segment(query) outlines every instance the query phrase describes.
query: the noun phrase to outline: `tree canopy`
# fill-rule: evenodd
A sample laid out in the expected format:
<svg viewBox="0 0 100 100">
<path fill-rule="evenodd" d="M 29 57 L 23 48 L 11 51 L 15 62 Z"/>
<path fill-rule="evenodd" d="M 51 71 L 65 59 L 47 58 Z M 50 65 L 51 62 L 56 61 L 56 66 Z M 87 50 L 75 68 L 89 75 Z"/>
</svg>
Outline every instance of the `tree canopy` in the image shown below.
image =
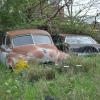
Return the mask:
<svg viewBox="0 0 100 100">
<path fill-rule="evenodd" d="M 50 1 L 44 0 L 9 0 L 0 0 L 0 32 L 3 33 L 8 30 L 20 29 L 31 28 L 38 28 L 46 30 L 50 32 L 51 33 L 64 33 L 68 32 L 73 33 L 79 33 L 84 32 L 84 27 L 86 27 L 86 23 L 84 19 L 84 18 L 91 7 L 92 7 L 97 4 L 96 1 L 97 0 L 92 0 L 92 1 L 87 3 L 87 5 L 86 5 L 80 9 L 75 12 L 73 12 L 75 7 L 76 6 L 72 3 L 76 0 L 48 0 Z M 87 6 L 88 9 L 87 9 L 85 14 L 81 16 L 80 15 L 81 12 L 86 9 L 86 6 Z M 80 6 L 80 3 L 78 2 L 75 3 L 79 6 Z M 66 7 L 66 12 L 65 10 Z"/>
</svg>

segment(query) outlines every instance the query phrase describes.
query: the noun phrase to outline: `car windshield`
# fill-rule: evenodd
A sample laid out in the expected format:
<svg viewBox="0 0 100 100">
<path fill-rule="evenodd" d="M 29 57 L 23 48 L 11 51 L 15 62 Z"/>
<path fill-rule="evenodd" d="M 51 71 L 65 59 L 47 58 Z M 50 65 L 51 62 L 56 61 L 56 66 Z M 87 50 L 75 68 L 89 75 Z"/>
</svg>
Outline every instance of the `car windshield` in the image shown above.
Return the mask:
<svg viewBox="0 0 100 100">
<path fill-rule="evenodd" d="M 50 37 L 46 35 L 33 35 L 29 34 L 31 35 L 26 35 L 16 36 L 13 38 L 13 42 L 14 46 L 18 46 L 32 44 L 51 44 L 52 43 Z"/>
<path fill-rule="evenodd" d="M 92 43 L 93 44 L 97 42 L 90 37 L 86 37 L 78 36 L 69 36 L 70 37 L 66 37 L 65 43 L 66 42 L 70 44 L 73 43 L 77 43 L 90 44 Z"/>
<path fill-rule="evenodd" d="M 52 43 L 50 37 L 46 35 L 33 35 L 33 39 L 35 44 L 51 44 Z"/>
<path fill-rule="evenodd" d="M 18 46 L 30 44 L 33 44 L 32 36 L 30 35 L 24 35 L 20 36 L 17 36 L 13 38 L 13 42 L 14 46 Z"/>
</svg>

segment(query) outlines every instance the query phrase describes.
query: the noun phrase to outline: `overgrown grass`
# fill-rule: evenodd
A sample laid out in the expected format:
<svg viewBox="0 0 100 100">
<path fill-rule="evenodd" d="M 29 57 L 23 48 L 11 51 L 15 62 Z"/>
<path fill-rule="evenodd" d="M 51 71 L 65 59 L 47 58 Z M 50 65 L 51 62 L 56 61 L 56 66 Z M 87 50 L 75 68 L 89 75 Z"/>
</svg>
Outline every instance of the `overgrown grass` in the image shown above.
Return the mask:
<svg viewBox="0 0 100 100">
<path fill-rule="evenodd" d="M 73 56 L 62 64 L 56 67 L 57 66 L 45 66 L 41 65 L 38 63 L 30 64 L 30 68 L 28 69 L 23 70 L 22 72 L 16 73 L 12 72 L 4 66 L 5 65 L 0 64 L 0 100 L 45 100 L 45 98 L 47 95 L 51 96 L 55 98 L 59 98 L 61 100 L 99 100 L 100 96 L 100 56 L 96 55 L 98 56 L 90 57 L 81 57 Z M 64 65 L 69 66 L 69 68 L 63 67 Z M 83 65 L 79 67 L 74 66 L 77 65 Z"/>
</svg>

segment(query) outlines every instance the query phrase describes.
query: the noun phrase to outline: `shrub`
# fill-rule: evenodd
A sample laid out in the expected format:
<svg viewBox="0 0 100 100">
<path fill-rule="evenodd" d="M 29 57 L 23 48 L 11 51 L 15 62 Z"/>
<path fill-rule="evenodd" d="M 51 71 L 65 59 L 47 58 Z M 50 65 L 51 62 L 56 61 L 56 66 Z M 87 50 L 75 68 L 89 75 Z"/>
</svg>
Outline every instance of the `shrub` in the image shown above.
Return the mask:
<svg viewBox="0 0 100 100">
<path fill-rule="evenodd" d="M 71 53 L 70 55 L 72 56 L 70 58 L 65 60 L 66 61 L 63 61 L 61 65 L 60 65 L 55 69 L 59 72 L 58 73 L 62 74 L 63 73 L 67 73 L 71 74 L 72 77 L 72 73 L 73 74 L 81 72 L 87 72 L 91 70 L 94 70 L 97 66 L 97 59 L 100 59 L 96 56 L 87 57 L 85 56 L 82 57 L 74 55 L 76 54 Z"/>
<path fill-rule="evenodd" d="M 55 70 L 52 68 L 47 67 L 49 66 L 46 67 L 34 65 L 32 66 L 31 67 L 28 71 L 27 73 L 28 79 L 29 82 L 33 82 L 37 81 L 41 78 L 44 78 L 48 80 L 51 80 L 55 78 Z"/>
<path fill-rule="evenodd" d="M 52 68 L 46 68 L 45 71 L 45 75 L 47 80 L 50 80 L 55 79 L 55 70 Z"/>
</svg>

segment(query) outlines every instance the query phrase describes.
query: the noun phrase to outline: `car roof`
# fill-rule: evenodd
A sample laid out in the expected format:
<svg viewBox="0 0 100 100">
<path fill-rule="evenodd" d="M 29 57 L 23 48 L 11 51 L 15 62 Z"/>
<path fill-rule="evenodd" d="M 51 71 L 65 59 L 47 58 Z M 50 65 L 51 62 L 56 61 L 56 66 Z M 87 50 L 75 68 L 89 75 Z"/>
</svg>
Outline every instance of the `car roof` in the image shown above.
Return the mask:
<svg viewBox="0 0 100 100">
<path fill-rule="evenodd" d="M 24 29 L 20 30 L 14 30 L 6 32 L 6 34 L 12 37 L 18 35 L 31 34 L 37 34 L 50 35 L 47 31 L 42 30 L 38 29 Z"/>
<path fill-rule="evenodd" d="M 90 36 L 78 34 L 59 34 L 59 35 L 64 37 L 65 38 L 69 36 L 81 36 L 88 37 Z"/>
<path fill-rule="evenodd" d="M 76 36 L 81 37 L 79 36 L 84 37 L 89 37 L 90 38 L 97 43 L 99 43 L 97 41 L 90 36 L 86 35 L 76 34 L 59 34 L 59 35 L 64 37 L 65 38 L 71 36 L 73 36 L 78 37 Z"/>
</svg>

